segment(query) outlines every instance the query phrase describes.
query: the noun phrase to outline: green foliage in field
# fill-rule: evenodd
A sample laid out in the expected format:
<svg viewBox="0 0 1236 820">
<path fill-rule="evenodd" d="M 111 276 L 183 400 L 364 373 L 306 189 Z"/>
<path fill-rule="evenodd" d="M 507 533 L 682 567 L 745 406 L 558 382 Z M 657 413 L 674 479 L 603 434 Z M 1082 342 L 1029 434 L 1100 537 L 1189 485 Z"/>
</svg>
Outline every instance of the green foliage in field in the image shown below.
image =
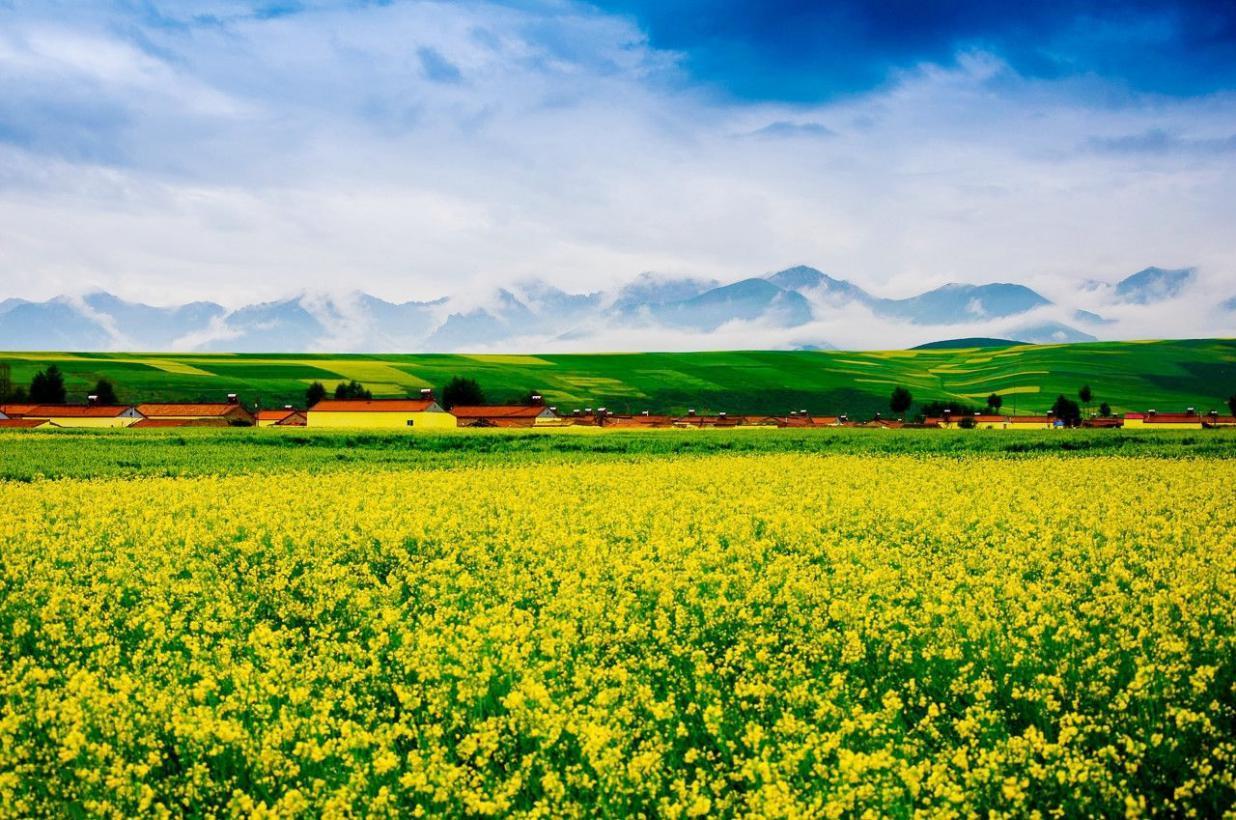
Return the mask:
<svg viewBox="0 0 1236 820">
<path fill-rule="evenodd" d="M 1092 386 L 1094 402 L 1108 402 L 1115 411 L 1196 407 L 1203 411 L 1219 407 L 1236 388 L 1236 340 L 1188 340 L 868 352 L 794 351 L 545 355 L 541 356 L 445 355 L 0 353 L 0 361 L 11 364 L 13 384 L 28 383 L 34 373 L 54 363 L 64 372 L 71 399 L 81 399 L 100 377 L 109 379 L 126 398 L 140 397 L 152 400 L 219 400 L 230 391 L 269 407 L 303 403 L 307 388 L 316 380 L 333 393 L 338 384 L 360 381 L 378 397 L 416 395 L 423 387 L 443 388 L 452 377 L 474 378 L 491 399 L 542 391 L 547 403 L 565 410 L 600 405 L 621 412 L 684 410 L 781 413 L 804 408 L 818 414 L 868 415 L 887 410 L 890 393 L 898 385 L 907 388 L 919 404 L 934 400 L 981 405 L 992 392 L 1002 395 L 1005 412 L 1044 413 L 1058 395 L 1075 396 L 1083 384 Z"/>
<path fill-rule="evenodd" d="M 562 463 L 584 460 L 640 460 L 725 454 L 774 454 L 783 453 L 947 456 L 962 459 L 979 454 L 1014 459 L 1046 455 L 1118 455 L 1127 457 L 1236 458 L 1236 431 L 1158 432 L 1105 430 L 985 431 L 915 430 L 728 430 L 629 432 L 474 430 L 409 434 L 402 432 L 346 432 L 291 428 L 189 429 L 0 431 L 0 480 L 28 481 L 39 478 L 255 474 L 293 470 L 321 472 L 365 466 L 396 468 L 470 467 L 489 464 Z M 992 479 L 1017 482 L 1016 467 L 1011 465 L 1007 476 Z"/>
</svg>

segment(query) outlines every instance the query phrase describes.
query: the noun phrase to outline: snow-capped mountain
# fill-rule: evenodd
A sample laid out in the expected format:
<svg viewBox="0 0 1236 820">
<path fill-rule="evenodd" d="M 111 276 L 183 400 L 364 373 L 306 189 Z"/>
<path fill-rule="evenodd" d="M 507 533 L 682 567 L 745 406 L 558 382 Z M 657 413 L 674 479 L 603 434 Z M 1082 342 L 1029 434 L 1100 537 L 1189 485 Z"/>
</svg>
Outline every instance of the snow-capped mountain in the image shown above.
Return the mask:
<svg viewBox="0 0 1236 820">
<path fill-rule="evenodd" d="M 1187 295 L 1197 276 L 1194 269 L 1147 268 L 1118 282 L 1079 291 L 1082 304 L 1059 305 L 1031 288 L 1016 283 L 950 284 L 903 298 L 877 296 L 855 284 L 807 266 L 799 266 L 726 284 L 710 279 L 665 277 L 648 272 L 611 291 L 569 292 L 540 281 L 526 281 L 490 292 L 419 302 L 390 302 L 366 293 L 335 294 L 307 293 L 229 310 L 210 301 L 160 307 L 127 301 L 104 292 L 58 297 L 39 303 L 16 298 L 0 300 L 0 350 L 185 350 L 275 352 L 565 350 L 752 347 L 814 349 L 832 346 L 837 335 L 859 326 L 878 338 L 883 328 L 895 347 L 951 336 L 995 336 L 1037 344 L 1095 340 L 1097 332 L 1117 333 L 1120 323 L 1093 310 L 1125 312 Z"/>
</svg>

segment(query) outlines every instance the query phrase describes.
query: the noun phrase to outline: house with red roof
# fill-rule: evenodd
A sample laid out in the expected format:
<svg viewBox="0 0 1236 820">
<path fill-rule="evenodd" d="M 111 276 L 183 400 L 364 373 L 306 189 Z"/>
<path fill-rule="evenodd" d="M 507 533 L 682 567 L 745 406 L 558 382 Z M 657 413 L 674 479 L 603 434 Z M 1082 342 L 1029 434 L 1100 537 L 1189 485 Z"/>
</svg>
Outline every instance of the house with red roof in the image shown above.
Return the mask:
<svg viewBox="0 0 1236 820">
<path fill-rule="evenodd" d="M 164 403 L 144 403 L 137 406 L 138 411 L 145 417 L 150 419 L 187 420 L 218 419 L 231 426 L 250 426 L 254 424 L 254 415 L 240 403 L 235 394 L 228 394 L 226 402 Z"/>
<path fill-rule="evenodd" d="M 95 404 L 77 405 L 65 405 L 50 404 L 29 406 L 21 415 L 21 419 L 46 420 L 51 426 L 60 427 L 84 428 L 129 427 L 143 418 L 140 412 L 132 406 L 122 405 L 99 405 Z"/>
<path fill-rule="evenodd" d="M 1156 410 L 1152 409 L 1142 413 L 1125 413 L 1123 427 L 1127 429 L 1186 430 L 1199 430 L 1203 428 L 1203 418 L 1190 407 L 1185 413 L 1160 413 Z"/>
<path fill-rule="evenodd" d="M 420 399 L 324 399 L 308 409 L 306 417 L 308 427 L 331 428 L 383 428 L 452 429 L 457 426 L 456 416 L 445 411 L 434 398 L 431 390 L 423 390 Z"/>
<path fill-rule="evenodd" d="M 293 427 L 306 426 L 307 422 L 305 412 L 294 408 L 290 404 L 281 409 L 261 409 L 256 414 L 256 425 L 260 427 L 280 426 L 285 427 Z"/>
</svg>

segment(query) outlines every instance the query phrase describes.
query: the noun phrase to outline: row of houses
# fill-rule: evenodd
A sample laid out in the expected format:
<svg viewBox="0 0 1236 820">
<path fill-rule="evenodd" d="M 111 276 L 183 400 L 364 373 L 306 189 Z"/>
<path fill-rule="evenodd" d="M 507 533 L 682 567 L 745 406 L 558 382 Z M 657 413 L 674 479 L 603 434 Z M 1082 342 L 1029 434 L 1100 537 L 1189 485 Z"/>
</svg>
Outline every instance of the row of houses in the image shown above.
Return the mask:
<svg viewBox="0 0 1236 820">
<path fill-rule="evenodd" d="M 578 409 L 563 414 L 535 394 L 527 405 L 454 406 L 447 412 L 427 389 L 416 399 L 323 400 L 304 411 L 288 405 L 278 409 L 247 410 L 232 393 L 221 403 L 146 403 L 134 405 L 102 405 L 92 399 L 83 405 L 0 404 L 0 428 L 77 427 L 118 427 L 147 428 L 251 426 L 377 429 L 522 428 L 589 427 L 618 429 L 807 428 L 843 427 L 888 429 L 909 428 L 966 428 L 1020 430 L 1050 429 L 1066 426 L 1054 416 L 956 415 L 949 413 L 913 424 L 897 419 L 850 420 L 847 416 L 814 416 L 804 409 L 783 415 L 711 414 L 657 415 L 647 411 L 637 414 L 615 413 L 603 407 Z M 1082 426 L 1185 430 L 1236 426 L 1236 418 L 1215 413 L 1199 414 L 1192 407 L 1185 413 L 1128 413 L 1121 417 L 1086 419 Z"/>
<path fill-rule="evenodd" d="M 1153 409 L 1143 413 L 1127 413 L 1122 416 L 1096 417 L 1082 420 L 1081 426 L 1088 428 L 1156 429 L 1165 430 L 1196 430 L 1225 427 L 1236 427 L 1236 417 L 1229 415 L 1221 415 L 1215 410 L 1201 415 L 1192 407 L 1184 413 L 1159 413 Z M 1018 430 L 1049 429 L 1067 426 L 1064 421 L 1049 413 L 1045 415 L 1011 416 L 988 414 L 969 416 L 946 415 L 939 417 L 925 419 L 921 426 L 943 428 L 1004 429 Z"/>
</svg>

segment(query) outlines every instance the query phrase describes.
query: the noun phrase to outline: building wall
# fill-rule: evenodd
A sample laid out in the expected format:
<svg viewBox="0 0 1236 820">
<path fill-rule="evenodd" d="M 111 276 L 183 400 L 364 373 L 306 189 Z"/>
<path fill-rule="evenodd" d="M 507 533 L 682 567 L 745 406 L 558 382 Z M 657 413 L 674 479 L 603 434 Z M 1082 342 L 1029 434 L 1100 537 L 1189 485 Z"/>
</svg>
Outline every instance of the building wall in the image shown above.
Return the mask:
<svg viewBox="0 0 1236 820">
<path fill-rule="evenodd" d="M 1123 424 L 1124 429 L 1182 430 L 1202 430 L 1202 420 L 1199 416 L 1196 421 L 1174 422 L 1148 421 L 1144 418 L 1125 418 Z"/>
<path fill-rule="evenodd" d="M 1054 423 L 1050 422 L 1009 422 L 1004 429 L 1017 430 L 1034 430 L 1055 429 Z"/>
<path fill-rule="evenodd" d="M 435 429 L 454 429 L 457 425 L 455 417 L 448 412 L 392 412 L 388 411 L 372 412 L 331 412 L 310 410 L 307 415 L 307 427 L 332 428 Z"/>
<path fill-rule="evenodd" d="M 117 428 L 128 427 L 140 420 L 141 416 L 127 417 L 45 417 L 52 425 L 64 428 Z"/>
</svg>

